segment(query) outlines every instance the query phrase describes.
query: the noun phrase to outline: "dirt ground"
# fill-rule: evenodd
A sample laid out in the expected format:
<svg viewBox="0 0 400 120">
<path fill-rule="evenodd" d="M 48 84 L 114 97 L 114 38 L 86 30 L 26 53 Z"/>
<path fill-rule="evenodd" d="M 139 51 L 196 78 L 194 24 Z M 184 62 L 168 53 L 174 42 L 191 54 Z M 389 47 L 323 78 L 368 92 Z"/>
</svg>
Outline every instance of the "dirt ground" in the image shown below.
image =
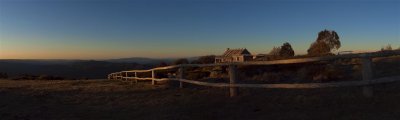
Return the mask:
<svg viewBox="0 0 400 120">
<path fill-rule="evenodd" d="M 228 94 L 228 89 L 224 88 L 218 88 L 202 87 L 186 85 L 186 88 L 169 87 L 164 85 L 151 86 L 148 82 L 142 82 L 138 84 L 132 84 L 120 81 L 98 80 L 74 81 L 70 80 L 54 81 L 12 80 L 0 80 L 0 117 L 2 120 L 27 119 L 103 119 L 168 120 L 241 119 L 258 120 L 256 119 L 281 120 L 350 120 L 400 120 L 400 83 L 393 83 L 374 86 L 374 97 L 370 98 L 365 98 L 361 93 L 361 88 L 357 87 L 345 88 L 340 88 L 295 90 L 279 89 L 240 89 L 238 97 L 230 98 Z"/>
</svg>

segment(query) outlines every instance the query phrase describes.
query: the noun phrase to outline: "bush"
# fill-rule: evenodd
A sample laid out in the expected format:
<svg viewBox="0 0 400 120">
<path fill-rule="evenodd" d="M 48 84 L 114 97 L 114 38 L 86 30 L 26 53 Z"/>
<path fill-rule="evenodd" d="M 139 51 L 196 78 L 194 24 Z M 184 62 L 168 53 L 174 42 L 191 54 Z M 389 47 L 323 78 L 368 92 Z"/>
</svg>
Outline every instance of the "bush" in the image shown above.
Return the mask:
<svg viewBox="0 0 400 120">
<path fill-rule="evenodd" d="M 284 77 L 285 76 L 281 73 L 283 72 L 266 72 L 264 73 L 259 75 L 255 75 L 251 77 L 250 76 L 251 80 L 261 81 L 260 82 L 276 83 L 281 83 Z"/>
<path fill-rule="evenodd" d="M 327 63 L 324 62 L 320 63 L 310 63 L 296 64 L 288 65 L 254 66 L 245 66 L 239 67 L 240 71 L 244 72 L 239 72 L 240 76 L 245 80 L 255 81 L 256 82 L 279 83 L 294 83 L 317 82 L 327 82 L 339 80 L 346 80 L 351 77 L 352 70 L 351 65 L 325 64 Z"/>
<path fill-rule="evenodd" d="M 0 75 L 0 79 L 7 79 L 8 78 L 8 74 L 6 73 L 2 73 L 1 71 Z"/>
<path fill-rule="evenodd" d="M 340 80 L 344 78 L 345 78 L 346 73 L 343 72 L 347 70 L 341 69 L 338 65 L 328 64 L 327 65 L 321 64 L 315 64 L 313 65 L 305 66 L 297 71 L 297 76 L 304 81 L 311 82 L 311 81 L 316 82 L 327 82 L 336 80 Z"/>
<path fill-rule="evenodd" d="M 197 62 L 201 64 L 211 64 L 215 62 L 215 55 L 209 55 L 205 56 L 202 56 L 198 58 Z"/>
<path fill-rule="evenodd" d="M 52 76 L 45 75 L 41 75 L 37 78 L 40 80 L 51 80 L 52 78 Z"/>
<path fill-rule="evenodd" d="M 13 80 L 37 80 L 38 78 L 38 76 L 34 75 L 24 74 L 20 74 L 22 75 L 19 75 L 14 78 L 11 79 Z"/>
<path fill-rule="evenodd" d="M 41 80 L 64 80 L 64 78 L 62 77 L 57 76 L 45 75 L 41 75 L 36 79 Z"/>
<path fill-rule="evenodd" d="M 189 61 L 187 59 L 183 58 L 179 59 L 178 59 L 173 62 L 174 65 L 185 64 L 189 64 Z"/>
<path fill-rule="evenodd" d="M 66 78 L 57 76 L 46 75 L 44 74 L 39 76 L 35 75 L 23 74 L 21 75 L 20 75 L 14 78 L 11 79 L 14 80 L 63 80 Z"/>
<path fill-rule="evenodd" d="M 156 66 L 159 67 L 164 67 L 169 65 L 167 63 L 162 61 L 163 62 L 161 62 Z"/>
<path fill-rule="evenodd" d="M 188 73 L 187 76 L 185 76 L 186 79 L 193 80 L 198 80 L 202 79 L 207 76 L 210 76 L 210 72 L 202 71 L 192 71 Z"/>
<path fill-rule="evenodd" d="M 209 77 L 212 78 L 225 78 L 229 76 L 227 71 L 225 69 L 227 68 L 224 66 L 213 66 L 215 67 L 211 68 Z"/>
</svg>

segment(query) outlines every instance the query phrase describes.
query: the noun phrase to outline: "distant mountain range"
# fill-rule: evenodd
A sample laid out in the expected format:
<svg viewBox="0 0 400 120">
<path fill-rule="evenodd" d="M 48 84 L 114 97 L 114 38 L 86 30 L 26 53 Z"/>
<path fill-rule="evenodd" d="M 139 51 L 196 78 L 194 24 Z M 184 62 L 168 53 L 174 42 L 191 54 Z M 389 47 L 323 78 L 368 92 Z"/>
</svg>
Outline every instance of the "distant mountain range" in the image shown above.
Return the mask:
<svg viewBox="0 0 400 120">
<path fill-rule="evenodd" d="M 117 63 L 131 63 L 148 64 L 157 64 L 161 62 L 171 63 L 172 62 L 177 59 L 172 58 L 168 58 L 160 59 L 162 58 L 158 59 L 152 58 L 136 57 L 133 57 L 129 58 L 123 58 L 115 59 L 103 60 L 105 61 Z"/>
<path fill-rule="evenodd" d="M 25 74 L 30 75 L 49 75 L 62 77 L 66 79 L 75 79 L 88 78 L 93 79 L 106 78 L 107 74 L 112 72 L 124 70 L 141 69 L 149 69 L 155 66 L 150 64 L 126 63 L 116 63 L 104 61 L 86 60 L 76 60 L 56 61 L 50 60 L 52 61 L 30 60 L 0 60 L 0 73 L 7 73 L 10 78 L 20 76 Z"/>
<path fill-rule="evenodd" d="M 106 60 L 104 61 L 119 63 L 131 63 L 148 64 L 159 64 L 160 62 L 171 63 L 179 58 L 157 58 L 159 59 L 153 58 L 136 57 L 132 57 L 130 58 L 126 58 L 112 59 Z M 198 58 L 199 57 L 188 57 L 190 58 L 185 58 L 188 59 L 190 61 L 192 61 Z"/>
<path fill-rule="evenodd" d="M 148 69 L 157 66 L 160 62 L 165 62 L 169 64 L 176 60 L 175 58 L 158 59 L 138 57 L 133 57 L 131 58 L 110 59 L 106 60 L 75 60 L 53 59 L 0 59 L 0 73 L 7 73 L 11 77 L 18 76 L 22 74 L 39 75 L 52 75 L 57 76 L 64 77 L 68 79 L 91 78 L 105 78 L 108 73 L 125 70 L 140 69 Z M 198 58 L 196 57 L 192 57 L 187 60 L 191 61 Z"/>
<path fill-rule="evenodd" d="M 68 64 L 76 62 L 91 61 L 102 61 L 116 63 L 129 63 L 148 64 L 158 64 L 161 62 L 171 63 L 179 58 L 154 58 L 136 57 L 132 57 L 130 58 L 122 58 L 114 59 L 96 60 L 87 60 L 69 59 L 0 59 L 0 62 L 9 62 L 18 63 L 37 64 L 41 65 L 52 64 Z M 190 61 L 192 61 L 198 58 L 199 57 L 188 57 L 190 58 L 186 58 Z"/>
</svg>

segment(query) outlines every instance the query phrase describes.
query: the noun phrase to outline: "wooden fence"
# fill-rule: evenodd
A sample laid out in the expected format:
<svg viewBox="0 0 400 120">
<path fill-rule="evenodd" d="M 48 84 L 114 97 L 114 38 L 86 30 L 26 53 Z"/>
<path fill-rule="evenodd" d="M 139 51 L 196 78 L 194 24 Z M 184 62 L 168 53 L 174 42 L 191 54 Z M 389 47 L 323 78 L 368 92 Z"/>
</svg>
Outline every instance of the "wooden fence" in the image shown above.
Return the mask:
<svg viewBox="0 0 400 120">
<path fill-rule="evenodd" d="M 369 53 L 351 54 L 332 56 L 324 57 L 320 57 L 302 58 L 281 60 L 269 61 L 257 61 L 237 63 L 230 63 L 208 64 L 188 64 L 176 65 L 164 67 L 159 67 L 147 70 L 133 70 L 123 71 L 112 73 L 108 75 L 108 79 L 113 80 L 131 80 L 137 83 L 139 79 L 140 80 L 151 80 L 151 84 L 154 85 L 159 81 L 179 81 L 180 88 L 182 88 L 184 83 L 188 83 L 198 85 L 216 87 L 228 87 L 230 91 L 230 96 L 232 97 L 237 95 L 237 90 L 239 87 L 256 88 L 273 88 L 296 89 L 325 88 L 332 87 L 358 86 L 362 86 L 363 95 L 367 97 L 372 97 L 373 93 L 372 89 L 370 85 L 389 82 L 400 81 L 400 76 L 379 78 L 377 79 L 373 79 L 372 66 L 372 58 L 381 57 L 386 57 L 400 55 L 399 49 L 394 51 L 378 52 Z M 275 65 L 288 64 L 303 63 L 323 61 L 328 61 L 340 59 L 347 59 L 350 58 L 362 58 L 362 80 L 356 81 L 351 81 L 328 83 L 308 83 L 280 84 L 240 84 L 236 83 L 238 79 L 237 74 L 237 65 Z M 207 67 L 210 66 L 228 66 L 229 70 L 230 83 L 213 83 L 190 80 L 185 79 L 184 73 L 186 67 Z M 156 78 L 156 72 L 164 70 L 171 70 L 173 69 L 178 69 L 178 75 L 174 78 Z M 137 73 L 151 72 L 151 78 L 140 78 Z M 134 73 L 133 75 L 128 73 Z"/>
</svg>

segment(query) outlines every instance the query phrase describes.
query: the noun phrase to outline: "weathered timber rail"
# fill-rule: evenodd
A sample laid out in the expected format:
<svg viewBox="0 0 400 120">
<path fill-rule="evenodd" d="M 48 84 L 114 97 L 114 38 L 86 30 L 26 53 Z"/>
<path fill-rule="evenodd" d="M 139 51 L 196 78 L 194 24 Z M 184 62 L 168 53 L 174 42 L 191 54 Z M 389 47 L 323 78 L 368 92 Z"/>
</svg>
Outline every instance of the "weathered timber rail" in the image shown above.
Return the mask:
<svg viewBox="0 0 400 120">
<path fill-rule="evenodd" d="M 159 67 L 147 70 L 131 70 L 123 71 L 112 73 L 108 75 L 108 79 L 113 80 L 134 80 L 137 84 L 138 80 L 151 80 L 152 85 L 154 85 L 159 81 L 180 81 L 180 88 L 183 88 L 183 83 L 187 83 L 204 86 L 219 87 L 226 87 L 230 88 L 230 97 L 236 96 L 237 92 L 237 88 L 241 87 L 248 88 L 270 88 L 293 89 L 300 89 L 323 88 L 335 87 L 358 86 L 363 86 L 363 93 L 366 97 L 370 97 L 374 94 L 370 85 L 391 82 L 400 81 L 400 76 L 388 77 L 380 78 L 376 79 L 372 79 L 372 58 L 381 57 L 388 57 L 393 56 L 400 55 L 400 50 L 394 50 L 396 51 L 376 52 L 370 53 L 350 54 L 333 56 L 323 57 L 319 57 L 301 58 L 281 60 L 269 61 L 260 61 L 237 63 L 230 63 L 208 64 L 186 64 L 169 66 L 163 67 Z M 237 65 L 273 65 L 288 64 L 305 63 L 323 61 L 328 61 L 340 59 L 348 59 L 351 58 L 362 58 L 362 80 L 358 81 L 332 82 L 334 83 L 308 83 L 280 84 L 237 84 Z M 213 83 L 190 80 L 184 79 L 185 68 L 190 67 L 207 67 L 211 66 L 229 66 L 230 83 Z M 156 75 L 156 71 L 170 70 L 173 69 L 178 69 L 178 75 L 176 75 L 176 78 L 155 78 Z M 152 78 L 142 78 L 138 77 L 137 73 L 142 73 L 145 72 L 151 72 Z M 134 73 L 133 77 L 127 73 Z"/>
</svg>

